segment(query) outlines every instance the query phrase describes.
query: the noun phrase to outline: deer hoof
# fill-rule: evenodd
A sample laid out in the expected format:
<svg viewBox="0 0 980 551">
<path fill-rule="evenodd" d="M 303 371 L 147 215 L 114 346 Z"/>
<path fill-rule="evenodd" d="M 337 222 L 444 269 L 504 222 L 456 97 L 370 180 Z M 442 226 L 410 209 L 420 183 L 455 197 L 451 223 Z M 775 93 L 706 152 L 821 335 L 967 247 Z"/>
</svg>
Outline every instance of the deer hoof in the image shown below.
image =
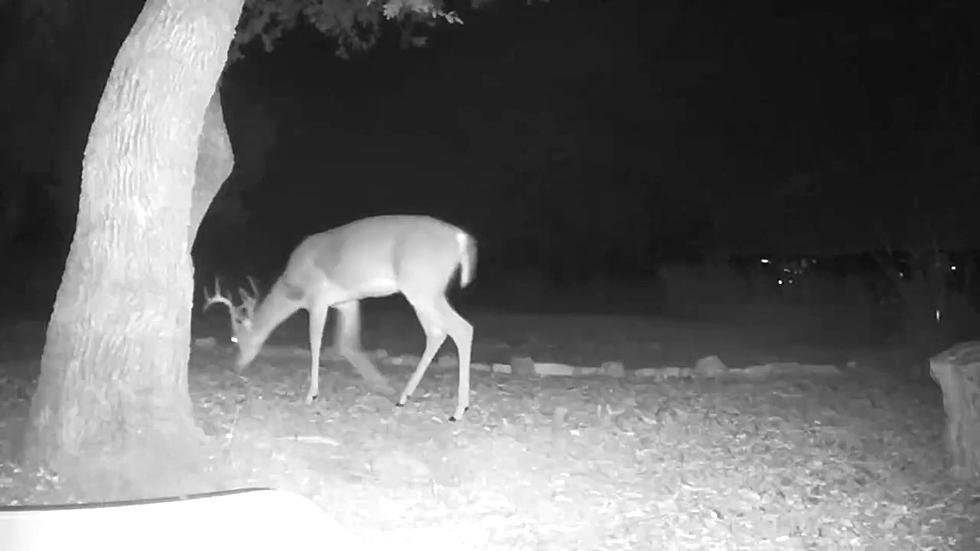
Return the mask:
<svg viewBox="0 0 980 551">
<path fill-rule="evenodd" d="M 406 394 L 402 394 L 400 398 L 396 401 L 396 407 L 404 407 L 410 397 L 410 396 Z"/>
<path fill-rule="evenodd" d="M 451 422 L 455 422 L 462 419 L 462 415 L 466 413 L 468 411 L 469 407 L 465 407 L 463 410 L 462 414 L 458 415 L 453 415 L 449 417 L 449 421 Z"/>
</svg>

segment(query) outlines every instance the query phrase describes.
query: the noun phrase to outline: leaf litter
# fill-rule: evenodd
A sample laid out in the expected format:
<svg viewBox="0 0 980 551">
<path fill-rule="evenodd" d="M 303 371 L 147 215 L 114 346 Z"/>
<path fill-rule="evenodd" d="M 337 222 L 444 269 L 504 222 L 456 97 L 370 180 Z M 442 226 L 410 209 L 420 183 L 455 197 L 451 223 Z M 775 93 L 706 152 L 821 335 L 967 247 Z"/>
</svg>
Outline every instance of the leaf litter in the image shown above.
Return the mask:
<svg viewBox="0 0 980 551">
<path fill-rule="evenodd" d="M 320 400 L 308 407 L 302 402 L 309 376 L 301 346 L 290 353 L 263 357 L 244 375 L 227 369 L 228 350 L 210 345 L 192 356 L 191 389 L 199 424 L 222 445 L 208 472 L 225 487 L 276 487 L 313 498 L 332 518 L 360 535 L 373 548 L 505 550 L 749 549 L 980 549 L 980 489 L 956 484 L 943 475 L 942 412 L 935 389 L 909 386 L 870 368 L 843 372 L 837 377 L 673 378 L 612 377 L 599 375 L 539 377 L 523 370 L 516 375 L 474 370 L 472 406 L 462 423 L 445 420 L 455 401 L 455 363 L 447 358 L 431 368 L 413 399 L 404 408 L 394 408 L 390 397 L 371 394 L 343 362 L 324 362 Z M 65 499 L 54 476 L 20 470 L 9 445 L 0 448 L 0 497 L 5 504 L 57 502 Z M 27 415 L 24 382 L 11 380 L 1 390 L 4 437 Z M 380 366 L 397 388 L 407 380 L 413 362 L 379 353 Z"/>
</svg>

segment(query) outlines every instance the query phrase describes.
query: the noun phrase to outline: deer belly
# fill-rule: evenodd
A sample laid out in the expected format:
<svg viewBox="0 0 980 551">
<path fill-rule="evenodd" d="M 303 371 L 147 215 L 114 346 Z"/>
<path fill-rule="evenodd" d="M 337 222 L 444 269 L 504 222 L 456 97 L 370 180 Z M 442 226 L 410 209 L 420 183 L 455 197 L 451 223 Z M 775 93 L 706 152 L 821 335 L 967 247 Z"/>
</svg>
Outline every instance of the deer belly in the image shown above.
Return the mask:
<svg viewBox="0 0 980 551">
<path fill-rule="evenodd" d="M 358 285 L 348 288 L 348 294 L 351 299 L 379 297 L 389 296 L 399 291 L 396 281 L 392 278 L 375 278 L 361 281 Z"/>
</svg>

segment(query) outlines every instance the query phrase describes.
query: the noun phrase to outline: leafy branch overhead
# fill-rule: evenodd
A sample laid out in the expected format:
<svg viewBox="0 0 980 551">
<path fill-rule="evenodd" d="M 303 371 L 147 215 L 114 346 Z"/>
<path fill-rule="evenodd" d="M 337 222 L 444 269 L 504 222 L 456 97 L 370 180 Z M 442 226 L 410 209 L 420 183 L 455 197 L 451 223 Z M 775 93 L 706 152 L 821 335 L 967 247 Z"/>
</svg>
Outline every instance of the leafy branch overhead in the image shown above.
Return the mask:
<svg viewBox="0 0 980 551">
<path fill-rule="evenodd" d="M 260 39 L 266 51 L 270 51 L 285 32 L 294 28 L 301 22 L 308 23 L 324 34 L 338 39 L 337 54 L 345 58 L 352 52 L 369 50 L 380 38 L 384 21 L 397 21 L 401 32 L 403 46 L 426 46 L 426 38 L 422 33 L 440 21 L 458 24 L 464 22 L 451 5 L 477 10 L 503 0 L 376 0 L 245 0 L 244 7 L 230 54 L 232 60 L 242 57 L 242 48 L 256 39 Z M 37 21 L 38 39 L 50 42 L 61 28 L 73 24 L 77 16 L 77 8 L 67 0 L 0 0 L 0 10 L 11 10 L 23 22 Z M 528 4 L 548 2 L 550 0 L 521 0 Z"/>
<path fill-rule="evenodd" d="M 272 50 L 276 42 L 285 32 L 294 28 L 303 20 L 324 34 L 337 38 L 337 56 L 346 57 L 353 51 L 363 51 L 373 47 L 382 33 L 382 23 L 387 20 L 397 20 L 403 33 L 402 45 L 425 46 L 426 38 L 417 34 L 419 26 L 429 28 L 440 20 L 461 25 L 462 21 L 455 11 L 446 11 L 444 0 L 246 0 L 244 10 L 232 48 L 231 57 L 235 59 L 241 56 L 241 48 L 256 39 L 261 40 L 266 51 Z M 469 0 L 468 5 L 476 10 L 493 0 Z"/>
</svg>

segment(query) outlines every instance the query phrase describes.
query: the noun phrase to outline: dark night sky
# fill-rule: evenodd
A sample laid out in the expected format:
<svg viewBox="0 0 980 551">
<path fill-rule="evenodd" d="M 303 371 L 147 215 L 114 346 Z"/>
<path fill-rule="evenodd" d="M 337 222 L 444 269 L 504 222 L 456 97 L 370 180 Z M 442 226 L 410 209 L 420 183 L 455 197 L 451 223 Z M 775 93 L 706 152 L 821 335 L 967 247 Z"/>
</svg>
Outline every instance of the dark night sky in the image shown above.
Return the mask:
<svg viewBox="0 0 980 551">
<path fill-rule="evenodd" d="M 236 240 L 279 263 L 299 236 L 366 215 L 385 212 L 428 212 L 468 227 L 481 239 L 481 255 L 503 265 L 643 265 L 660 258 L 716 251 L 836 251 L 862 249 L 877 243 L 879 227 L 899 240 L 913 240 L 925 220 L 952 246 L 973 245 L 977 230 L 969 209 L 976 197 L 978 44 L 968 2 L 808 3 L 690 3 L 647 0 L 556 0 L 530 9 L 517 0 L 467 17 L 465 25 L 439 28 L 426 49 L 400 50 L 394 32 L 375 50 L 346 61 L 333 57 L 334 44 L 307 28 L 289 32 L 271 55 L 254 48 L 224 76 L 226 115 L 240 163 L 227 191 L 242 190 L 251 216 L 245 230 L 214 236 L 212 245 Z M 108 44 L 74 70 L 74 78 L 60 77 L 62 118 L 52 123 L 61 152 L 83 145 L 85 136 L 65 120 L 89 119 L 116 46 L 75 33 L 76 43 Z M 128 23 L 88 15 L 105 36 L 124 36 Z"/>
</svg>

